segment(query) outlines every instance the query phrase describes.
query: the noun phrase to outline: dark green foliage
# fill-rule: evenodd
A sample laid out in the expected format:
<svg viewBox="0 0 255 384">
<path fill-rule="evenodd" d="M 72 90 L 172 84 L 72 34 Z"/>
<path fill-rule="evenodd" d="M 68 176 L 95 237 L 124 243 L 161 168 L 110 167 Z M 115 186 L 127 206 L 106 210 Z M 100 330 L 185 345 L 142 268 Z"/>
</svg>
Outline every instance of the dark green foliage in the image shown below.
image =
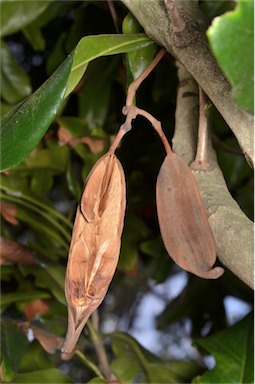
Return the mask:
<svg viewBox="0 0 255 384">
<path fill-rule="evenodd" d="M 2 288 L 1 307 L 2 311 L 1 340 L 1 378 L 3 382 L 22 383 L 65 383 L 78 382 L 105 383 L 93 367 L 98 365 L 91 335 L 86 328 L 79 341 L 81 352 L 68 361 L 62 361 L 59 350 L 53 355 L 48 354 L 36 338 L 28 342 L 26 329 L 32 321 L 51 333 L 53 338 L 64 337 L 67 325 L 67 313 L 64 292 L 64 277 L 74 215 L 84 181 L 95 162 L 105 153 L 124 118 L 121 111 L 125 101 L 127 85 L 148 66 L 158 46 L 148 38 L 129 14 L 123 33 L 117 34 L 107 2 L 100 1 L 41 1 L 35 2 L 19 1 L 14 3 L 2 1 L 2 61 L 2 70 L 6 68 L 1 94 L 2 110 L 2 127 L 1 131 L 2 159 L 1 190 L 2 211 L 1 224 L 1 236 L 27 245 L 34 252 L 35 266 L 4 260 L 1 269 Z M 238 297 L 252 306 L 253 300 L 252 291 L 228 272 L 218 281 L 207 281 L 191 276 L 176 297 L 157 293 L 162 306 L 155 325 L 162 337 L 162 347 L 157 356 L 144 348 L 128 333 L 139 314 L 137 308 L 145 293 L 153 294 L 155 288 L 178 275 L 179 271 L 167 255 L 160 237 L 155 205 L 155 186 L 157 174 L 165 154 L 162 145 L 148 123 L 139 117 L 134 123 L 134 129 L 127 134 L 116 153 L 123 165 L 127 183 L 128 205 L 120 258 L 117 271 L 105 301 L 99 309 L 102 334 L 111 368 L 123 383 L 156 383 L 215 382 L 224 377 L 224 382 L 252 382 L 253 330 L 250 316 L 229 328 L 224 303 L 226 296 Z M 237 146 L 234 136 L 215 110 L 212 117 L 215 148 L 230 191 L 247 215 L 252 218 L 253 214 L 252 172 L 242 156 L 232 153 Z M 173 134 L 177 76 L 173 58 L 167 54 L 137 92 L 137 105 L 153 113 L 161 121 L 169 142 Z M 194 355 L 175 355 L 177 343 L 173 343 L 176 328 L 180 330 L 180 341 L 187 338 L 185 326 L 187 319 L 191 325 L 188 337 L 190 344 L 193 337 L 198 338 Z M 218 2 L 219 7 L 209 0 L 200 5 L 212 20 L 215 15 L 233 8 L 232 2 Z M 121 2 L 114 2 L 117 15 L 115 23 L 120 33 L 122 23 L 128 12 Z M 204 354 L 209 353 L 216 358 L 216 367 L 210 372 L 202 362 Z M 238 104 L 250 110 L 250 94 L 243 104 Z M 239 63 L 238 81 L 246 69 Z M 223 351 L 223 343 L 226 350 L 236 351 L 234 357 Z M 231 34 L 228 46 L 236 41 Z M 209 322 L 209 330 L 204 336 L 204 329 Z M 62 134 L 69 138 L 64 144 Z M 246 367 L 240 374 L 240 366 Z"/>
</svg>

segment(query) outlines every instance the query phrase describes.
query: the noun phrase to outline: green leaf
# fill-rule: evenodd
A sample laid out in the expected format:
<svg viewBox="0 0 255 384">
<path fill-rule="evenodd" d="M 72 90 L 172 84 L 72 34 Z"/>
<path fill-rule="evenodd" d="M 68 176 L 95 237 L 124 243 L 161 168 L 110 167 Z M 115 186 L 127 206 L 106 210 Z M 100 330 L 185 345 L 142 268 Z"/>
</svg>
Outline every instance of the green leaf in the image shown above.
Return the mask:
<svg viewBox="0 0 255 384">
<path fill-rule="evenodd" d="M 59 302 L 65 305 L 66 305 L 65 293 L 64 292 L 65 273 L 65 269 L 63 266 L 59 265 L 57 267 L 53 266 L 45 268 L 45 273 L 42 269 L 41 272 L 37 277 L 36 275 L 36 282 L 39 287 L 45 288 L 49 289 Z"/>
<path fill-rule="evenodd" d="M 8 46 L 1 39 L 1 46 L 0 44 L 1 54 L 1 96 L 7 103 L 14 104 L 19 102 L 26 97 L 31 93 L 31 88 L 30 79 L 26 72 L 21 68 L 9 50 Z"/>
<path fill-rule="evenodd" d="M 112 342 L 112 348 L 116 357 L 113 361 L 111 365 L 112 368 L 123 383 L 133 383 L 139 374 L 141 382 L 152 383 L 181 383 L 188 382 L 199 372 L 199 368 L 193 363 L 181 361 L 182 362 L 164 362 L 154 355 L 150 353 L 145 349 L 134 339 L 129 335 L 122 333 L 114 333 L 110 335 Z"/>
<path fill-rule="evenodd" d="M 233 326 L 215 334 L 208 338 L 195 340 L 195 344 L 207 351 L 215 357 L 216 361 L 216 366 L 201 376 L 196 378 L 193 382 L 198 383 L 254 383 L 254 333 L 253 326 L 254 324 L 252 315 L 249 315 Z"/>
<path fill-rule="evenodd" d="M 43 149 L 35 150 L 25 159 L 24 164 L 31 170 L 51 170 L 55 174 L 59 174 L 63 173 L 66 169 L 68 161 L 68 157 L 69 153 L 67 146 L 60 146 L 55 142 L 47 142 L 48 148 Z M 23 164 L 15 169 L 19 170 Z"/>
<path fill-rule="evenodd" d="M 67 36 L 67 32 L 62 32 L 64 33 L 61 33 L 57 40 L 53 49 L 49 57 L 48 56 L 46 67 L 47 65 L 47 72 L 48 74 L 52 74 L 63 61 L 65 60 L 66 56 L 65 44 Z"/>
<path fill-rule="evenodd" d="M 126 54 L 126 61 L 128 77 L 129 78 L 128 83 L 129 84 L 134 80 L 146 69 L 153 59 L 157 48 L 157 44 L 155 43 L 144 48 L 130 52 Z M 141 33 L 142 29 L 141 25 L 139 23 L 133 15 L 130 12 L 123 21 L 122 28 L 124 34 Z"/>
<path fill-rule="evenodd" d="M 76 48 L 75 51 L 71 74 L 69 78 L 66 93 L 66 97 L 74 89 L 83 75 L 86 69 L 89 62 L 101 56 L 111 55 L 116 54 L 128 52 L 133 50 L 137 50 L 153 44 L 155 43 L 144 34 L 121 35 L 121 34 L 111 35 L 107 35 L 87 36 L 81 39 Z"/>
<path fill-rule="evenodd" d="M 32 367 L 34 371 L 38 371 L 47 369 L 52 368 L 54 368 L 54 363 L 50 360 L 49 356 L 41 346 L 37 340 L 36 339 L 31 343 L 30 343 L 26 352 L 23 357 L 19 368 L 18 373 L 23 373 L 30 372 Z"/>
<path fill-rule="evenodd" d="M 46 266 L 43 268 L 32 268 L 29 266 L 21 266 L 20 268 L 24 276 L 33 275 L 35 278 L 35 283 L 36 287 L 41 288 L 52 293 L 52 294 L 61 304 L 66 305 L 65 293 L 64 292 L 65 268 L 61 265 L 56 266 Z"/>
<path fill-rule="evenodd" d="M 251 0 L 239 0 L 234 11 L 227 13 L 220 17 L 215 18 L 207 33 L 213 52 L 224 73 L 231 83 L 233 87 L 233 100 L 241 107 L 251 113 L 253 113 L 254 103 L 254 15 L 254 2 Z"/>
<path fill-rule="evenodd" d="M 84 89 L 79 94 L 79 116 L 86 121 L 91 132 L 95 128 L 103 126 L 105 122 L 109 108 L 111 91 L 112 91 L 111 85 L 118 71 L 119 60 L 109 60 L 109 58 L 102 58 L 91 64 L 87 71 L 88 80 L 85 84 Z"/>
<path fill-rule="evenodd" d="M 112 369 L 120 379 L 123 382 L 129 384 L 133 383 L 138 373 L 142 374 L 144 377 L 143 369 L 142 365 L 132 347 L 132 342 L 138 350 L 142 357 L 143 355 L 139 348 L 139 344 L 131 337 L 128 335 L 119 333 L 115 336 L 122 336 L 122 339 L 115 338 L 113 334 L 112 342 L 111 346 L 115 356 L 115 359 L 112 361 L 111 366 Z"/>
<path fill-rule="evenodd" d="M 46 46 L 46 42 L 39 27 L 36 22 L 33 22 L 28 25 L 29 26 L 24 27 L 22 31 L 24 35 L 31 45 L 35 51 L 42 51 L 44 50 Z"/>
<path fill-rule="evenodd" d="M 87 383 L 88 384 L 104 384 L 107 382 L 99 377 L 96 377 L 94 378 Z"/>
<path fill-rule="evenodd" d="M 17 1 L 2 0 L 0 12 L 1 12 L 1 23 L 0 36 L 5 36 L 16 32 L 21 29 L 35 19 L 49 6 L 50 2 L 45 0 L 37 1 L 15 0 Z"/>
<path fill-rule="evenodd" d="M 147 239 L 151 234 L 150 230 L 145 224 L 143 220 L 131 213 L 126 215 L 125 228 L 123 235 L 122 245 L 119 262 L 117 267 L 126 271 L 131 271 L 135 268 L 139 255 L 139 246 L 141 242 Z"/>
<path fill-rule="evenodd" d="M 39 383 L 37 384 L 48 383 L 50 384 L 55 383 L 73 383 L 73 382 L 70 377 L 63 373 L 59 370 L 56 368 L 48 368 L 50 369 L 46 369 L 35 371 L 24 373 L 20 373 L 15 376 L 12 382 L 13 383 Z"/>
<path fill-rule="evenodd" d="M 51 297 L 51 295 L 47 292 L 40 290 L 32 290 L 34 291 L 18 292 L 14 292 L 7 294 L 3 294 L 1 297 L 1 306 L 9 305 L 13 303 L 30 301 L 38 299 L 46 299 Z"/>
<path fill-rule="evenodd" d="M 4 123 L 1 128 L 0 135 L 2 147 L 1 170 L 5 170 L 14 166 L 21 162 L 32 150 L 39 142 L 50 124 L 58 112 L 63 102 L 66 89 L 67 80 L 70 72 L 73 56 L 71 54 L 46 82 L 38 89 L 23 103 L 19 107 L 13 114 L 10 114 L 8 119 Z"/>
<path fill-rule="evenodd" d="M 5 119 L 1 131 L 2 153 L 1 170 L 7 169 L 16 165 L 27 156 L 38 143 L 47 129 L 49 125 L 58 112 L 64 99 L 78 83 L 90 61 L 100 56 L 120 53 L 144 47 L 153 43 L 149 38 L 141 34 L 137 35 L 110 35 L 88 36 L 82 39 L 75 50 L 73 62 L 73 53 L 64 62 L 46 82 L 12 113 Z"/>
<path fill-rule="evenodd" d="M 194 364 L 187 362 L 181 361 L 183 362 L 171 362 L 167 363 L 163 362 L 155 363 L 148 363 L 147 368 L 149 375 L 151 383 L 166 383 L 170 384 L 171 383 L 175 384 L 179 383 L 181 384 L 186 382 L 190 382 L 191 379 L 199 372 L 199 368 Z"/>
<path fill-rule="evenodd" d="M 6 321 L 1 321 L 1 371 L 2 379 L 6 382 L 11 382 L 20 364 L 22 358 L 27 348 L 29 343 L 27 338 L 25 335 L 14 322 Z"/>
</svg>

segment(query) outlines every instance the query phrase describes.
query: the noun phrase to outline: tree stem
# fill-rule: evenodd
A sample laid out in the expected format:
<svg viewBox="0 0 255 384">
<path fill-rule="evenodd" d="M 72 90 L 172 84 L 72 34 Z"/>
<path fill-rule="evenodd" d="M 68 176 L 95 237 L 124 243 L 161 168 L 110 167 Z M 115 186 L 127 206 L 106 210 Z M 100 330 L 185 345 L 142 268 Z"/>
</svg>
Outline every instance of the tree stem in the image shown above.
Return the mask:
<svg viewBox="0 0 255 384">
<path fill-rule="evenodd" d="M 197 149 L 196 156 L 195 160 L 192 165 L 192 168 L 198 170 L 206 170 L 208 167 L 207 157 L 208 135 L 208 118 L 206 114 L 206 111 L 208 107 L 208 105 L 205 94 L 201 87 L 199 85 L 199 119 L 198 134 Z"/>
<path fill-rule="evenodd" d="M 87 323 L 87 326 L 89 330 L 90 334 L 90 338 L 96 352 L 98 358 L 100 370 L 102 373 L 105 379 L 109 382 L 119 383 L 119 380 L 111 369 L 108 360 L 107 356 L 106 351 L 99 333 L 98 326 L 99 328 L 99 322 L 98 311 L 96 310 L 92 313 L 91 318 L 91 322 L 90 319 Z"/>
<path fill-rule="evenodd" d="M 166 52 L 167 51 L 163 48 L 162 48 L 150 64 L 142 73 L 139 77 L 130 84 L 128 89 L 126 102 L 126 106 L 132 106 L 135 95 L 137 90 L 141 84 L 148 76 L 156 66 L 162 58 Z"/>
</svg>

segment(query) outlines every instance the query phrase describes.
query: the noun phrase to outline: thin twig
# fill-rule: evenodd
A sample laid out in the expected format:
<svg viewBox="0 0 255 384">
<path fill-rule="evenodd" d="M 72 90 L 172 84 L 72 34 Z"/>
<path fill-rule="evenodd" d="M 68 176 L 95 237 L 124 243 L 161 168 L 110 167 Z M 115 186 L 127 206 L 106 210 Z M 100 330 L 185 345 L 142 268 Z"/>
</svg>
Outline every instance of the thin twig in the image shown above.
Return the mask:
<svg viewBox="0 0 255 384">
<path fill-rule="evenodd" d="M 87 326 L 89 330 L 90 334 L 91 341 L 93 345 L 96 352 L 99 363 L 100 370 L 102 373 L 106 381 L 110 383 L 120 383 L 114 372 L 111 369 L 108 360 L 105 348 L 102 341 L 98 328 L 99 324 L 99 322 L 98 313 L 96 309 L 91 316 L 91 321 L 88 321 Z"/>
<path fill-rule="evenodd" d="M 167 153 L 168 154 L 172 154 L 172 151 L 168 141 L 163 131 L 161 126 L 161 122 L 159 121 L 155 118 L 148 112 L 135 106 L 133 106 L 127 107 L 127 106 L 123 108 L 123 114 L 127 115 L 127 118 L 131 115 L 133 119 L 138 115 L 144 116 L 152 125 L 158 134 L 162 142 Z"/>
<path fill-rule="evenodd" d="M 163 48 L 162 48 L 150 64 L 142 73 L 139 77 L 130 84 L 128 89 L 126 102 L 126 106 L 130 107 L 133 103 L 133 100 L 135 96 L 135 94 L 140 85 L 156 66 L 162 58 L 166 52 L 167 51 Z"/>
<path fill-rule="evenodd" d="M 200 86 L 199 87 L 199 122 L 198 133 L 197 150 L 195 160 L 193 164 L 193 168 L 195 168 L 198 170 L 206 170 L 208 167 L 207 156 L 208 134 L 208 118 L 206 114 L 206 111 L 208 107 L 208 103 L 206 99 L 206 96 L 204 92 Z"/>
<path fill-rule="evenodd" d="M 126 117 L 125 122 L 121 126 L 118 133 L 115 138 L 108 152 L 114 152 L 118 146 L 123 137 L 127 132 L 131 130 L 132 126 L 132 120 L 136 118 L 137 115 L 141 115 L 148 119 L 160 137 L 162 141 L 166 151 L 168 154 L 172 153 L 171 148 L 163 132 L 161 127 L 161 123 L 157 120 L 149 113 L 132 105 L 136 92 L 140 85 L 151 72 L 165 54 L 165 49 L 161 49 L 153 60 L 150 64 L 142 73 L 139 77 L 130 84 L 127 93 L 126 104 L 123 108 L 123 113 Z"/>
<path fill-rule="evenodd" d="M 77 355 L 82 362 L 89 368 L 94 371 L 94 372 L 99 378 L 104 379 L 103 375 L 102 374 L 96 365 L 89 359 L 78 349 L 75 350 L 75 355 Z"/>
<path fill-rule="evenodd" d="M 118 20 L 117 14 L 115 8 L 115 7 L 112 0 L 107 0 L 108 5 L 113 21 L 115 28 L 117 32 L 118 33 L 119 33 L 119 29 L 117 20 Z"/>
</svg>

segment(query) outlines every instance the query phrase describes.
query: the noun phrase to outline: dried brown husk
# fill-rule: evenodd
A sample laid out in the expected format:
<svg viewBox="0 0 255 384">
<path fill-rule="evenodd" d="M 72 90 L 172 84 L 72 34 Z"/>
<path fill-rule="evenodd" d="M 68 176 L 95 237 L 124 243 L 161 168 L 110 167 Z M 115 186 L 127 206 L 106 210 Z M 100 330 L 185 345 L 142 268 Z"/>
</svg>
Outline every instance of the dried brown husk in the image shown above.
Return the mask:
<svg viewBox="0 0 255 384">
<path fill-rule="evenodd" d="M 100 304 L 104 298 L 117 266 L 121 244 L 121 236 L 123 228 L 126 200 L 126 194 L 124 173 L 121 165 L 116 156 L 112 153 L 107 153 L 94 166 L 87 179 L 76 215 L 70 249 L 65 284 L 65 290 L 68 307 L 68 329 L 65 342 L 62 349 L 63 353 L 69 353 L 73 350 L 81 332 L 90 315 Z"/>
<path fill-rule="evenodd" d="M 173 260 L 182 268 L 200 277 L 215 279 L 223 275 L 224 269 L 220 267 L 212 268 L 216 260 L 216 245 L 201 198 L 200 194 L 193 175 L 186 163 L 174 153 L 169 153 L 166 157 L 162 165 L 158 175 L 156 189 L 156 198 L 158 217 L 162 238 L 167 251 Z"/>
<path fill-rule="evenodd" d="M 35 253 L 30 249 L 24 245 L 16 242 L 12 240 L 1 237 L 0 238 L 0 264 L 2 264 L 9 261 L 15 263 L 29 265 L 33 265 L 37 264 L 37 261 L 35 257 Z"/>
</svg>

